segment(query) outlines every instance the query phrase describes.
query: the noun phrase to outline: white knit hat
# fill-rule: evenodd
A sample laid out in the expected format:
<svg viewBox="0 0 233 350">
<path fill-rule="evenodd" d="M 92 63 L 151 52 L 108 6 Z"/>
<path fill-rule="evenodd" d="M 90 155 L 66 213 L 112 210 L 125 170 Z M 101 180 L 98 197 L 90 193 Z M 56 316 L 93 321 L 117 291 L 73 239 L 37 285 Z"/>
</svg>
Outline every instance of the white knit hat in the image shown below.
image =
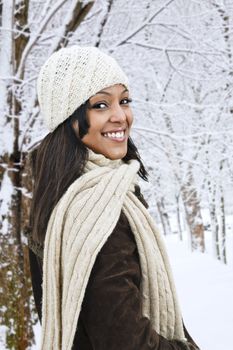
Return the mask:
<svg viewBox="0 0 233 350">
<path fill-rule="evenodd" d="M 99 91 L 115 84 L 124 84 L 128 89 L 128 78 L 114 59 L 94 47 L 88 47 L 72 46 L 67 48 L 63 48 L 52 54 L 42 67 L 40 71 L 37 83 L 37 89 L 40 108 L 46 124 L 51 132 L 61 123 L 65 120 L 80 106 Z"/>
</svg>

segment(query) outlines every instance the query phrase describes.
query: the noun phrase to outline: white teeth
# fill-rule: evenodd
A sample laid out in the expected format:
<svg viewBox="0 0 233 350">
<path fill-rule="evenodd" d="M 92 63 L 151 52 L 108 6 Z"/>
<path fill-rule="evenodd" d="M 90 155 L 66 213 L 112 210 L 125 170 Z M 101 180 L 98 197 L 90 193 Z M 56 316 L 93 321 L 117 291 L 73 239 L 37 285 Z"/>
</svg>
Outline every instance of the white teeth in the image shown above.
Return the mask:
<svg viewBox="0 0 233 350">
<path fill-rule="evenodd" d="M 113 138 L 119 138 L 119 139 L 124 137 L 124 131 L 122 131 L 120 132 L 104 133 L 105 138 L 106 137 Z"/>
</svg>

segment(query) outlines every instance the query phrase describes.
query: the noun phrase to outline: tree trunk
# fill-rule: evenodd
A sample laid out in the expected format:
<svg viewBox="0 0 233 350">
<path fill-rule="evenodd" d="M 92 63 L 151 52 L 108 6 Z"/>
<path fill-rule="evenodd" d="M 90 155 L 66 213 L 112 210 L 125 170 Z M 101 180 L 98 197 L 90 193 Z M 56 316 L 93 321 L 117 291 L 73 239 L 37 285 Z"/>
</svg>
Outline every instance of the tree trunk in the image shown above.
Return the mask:
<svg viewBox="0 0 233 350">
<path fill-rule="evenodd" d="M 180 205 L 179 200 L 180 196 L 177 195 L 175 198 L 176 200 L 176 210 L 177 224 L 179 237 L 182 242 L 183 239 L 183 235 L 181 221 Z"/>
<path fill-rule="evenodd" d="M 171 228 L 168 215 L 165 208 L 163 199 L 159 200 L 161 201 L 157 201 L 157 205 L 158 211 L 160 218 L 164 233 L 164 235 L 168 235 L 171 234 L 172 231 Z"/>
<path fill-rule="evenodd" d="M 221 199 L 220 203 L 221 203 L 220 207 L 221 213 L 221 228 L 222 238 L 221 251 L 222 259 L 225 264 L 227 264 L 226 247 L 226 222 L 225 217 L 226 219 L 225 212 L 225 203 L 224 196 L 222 188 L 221 189 Z"/>
<path fill-rule="evenodd" d="M 224 161 L 223 159 L 220 163 L 220 173 L 222 176 L 221 176 L 220 193 L 220 211 L 221 229 L 221 233 L 222 237 L 221 242 L 221 256 L 222 260 L 225 264 L 227 263 L 226 248 L 226 221 L 225 206 L 225 202 L 223 184 L 223 175 L 222 175 L 224 166 Z"/>
<path fill-rule="evenodd" d="M 2 36 L 1 40 L 0 61 L 0 75 L 3 79 L 1 80 L 0 89 L 0 128 L 2 134 L 5 127 L 6 122 L 9 122 L 9 104 L 7 103 L 8 95 L 8 89 L 12 83 L 13 71 L 13 37 L 14 15 L 14 0 L 2 0 L 2 27 L 6 30 Z M 0 138 L 1 145 L 0 149 L 2 150 L 5 149 L 3 134 Z"/>
<path fill-rule="evenodd" d="M 211 228 L 213 240 L 213 252 L 215 257 L 219 260 L 221 259 L 220 253 L 219 238 L 219 226 L 217 217 L 216 202 L 216 185 L 212 185 L 211 187 L 209 183 L 210 198 L 210 210 Z"/>
<path fill-rule="evenodd" d="M 205 251 L 204 232 L 204 227 L 201 212 L 200 204 L 196 189 L 194 185 L 194 182 L 191 169 L 189 169 L 186 182 L 181 188 L 181 194 L 183 201 L 185 210 L 186 220 L 188 224 L 191 236 L 191 250 L 199 250 L 203 253 Z"/>
<path fill-rule="evenodd" d="M 21 133 L 20 126 L 20 118 L 23 112 L 22 102 L 19 96 L 24 79 L 26 58 L 22 61 L 30 36 L 28 25 L 28 18 L 29 0 L 3 0 L 1 4 L 2 16 L 2 25 L 5 31 L 1 39 L 0 62 L 0 73 L 4 83 L 0 85 L 0 95 L 1 129 L 8 138 L 6 143 L 6 136 L 1 135 L 1 157 L 0 178 L 2 182 L 4 177 L 10 180 L 12 193 L 7 214 L 1 214 L 0 227 L 1 279 L 3 292 L 0 298 L 0 322 L 6 326 L 6 336 L 5 343 L 7 349 L 25 350 L 31 347 L 34 341 L 33 324 L 38 321 L 31 300 L 31 285 L 29 263 L 26 241 L 23 233 L 28 227 L 30 204 L 30 196 L 26 197 L 23 193 L 31 191 L 30 165 L 26 161 L 25 156 L 19 143 Z M 70 15 L 65 17 L 63 27 L 65 34 L 77 27 L 93 4 L 93 1 L 84 5 L 80 2 L 73 1 L 74 11 L 68 11 Z M 64 42 L 61 36 L 56 43 Z"/>
</svg>

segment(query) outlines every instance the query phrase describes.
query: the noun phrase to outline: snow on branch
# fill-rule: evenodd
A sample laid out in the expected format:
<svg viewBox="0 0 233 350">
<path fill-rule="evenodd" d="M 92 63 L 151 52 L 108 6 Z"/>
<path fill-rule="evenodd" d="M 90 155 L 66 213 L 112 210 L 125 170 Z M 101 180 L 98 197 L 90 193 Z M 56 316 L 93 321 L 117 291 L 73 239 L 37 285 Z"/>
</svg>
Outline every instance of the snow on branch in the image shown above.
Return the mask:
<svg viewBox="0 0 233 350">
<path fill-rule="evenodd" d="M 9 31 L 13 33 L 25 36 L 26 38 L 30 36 L 31 35 L 27 32 L 23 30 L 21 30 L 14 28 L 13 29 L 9 28 L 0 27 L 0 31 L 2 32 L 6 31 L 4 32 L 9 32 Z"/>
<path fill-rule="evenodd" d="M 31 36 L 28 42 L 22 55 L 21 61 L 18 68 L 16 75 L 17 79 L 21 77 L 23 72 L 26 60 L 31 50 L 37 42 L 37 41 L 49 22 L 53 17 L 56 12 L 68 1 L 66 0 L 60 0 L 48 11 L 35 34 Z"/>
<path fill-rule="evenodd" d="M 215 50 L 211 51 L 202 51 L 191 49 L 184 48 L 180 48 L 174 47 L 175 48 L 162 47 L 153 45 L 146 43 L 139 42 L 135 41 L 128 41 L 128 43 L 132 44 L 146 48 L 164 52 L 175 52 L 188 53 L 202 55 L 223 56 L 221 55 L 223 54 L 227 54 L 227 52 L 226 51 L 222 51 L 216 52 Z"/>
<path fill-rule="evenodd" d="M 157 143 L 153 140 L 151 138 L 147 138 L 145 134 L 140 132 L 140 129 L 138 128 L 134 128 L 135 131 L 139 132 L 141 136 L 147 139 L 148 143 L 152 144 L 156 149 L 158 149 L 168 156 L 168 158 L 172 158 L 174 161 L 175 159 L 177 160 L 188 163 L 202 167 L 204 165 L 200 162 L 198 162 L 192 159 L 189 159 L 184 156 L 180 156 L 168 149 L 170 148 L 165 147 L 158 142 Z"/>
<path fill-rule="evenodd" d="M 167 132 L 160 131 L 155 129 L 147 128 L 140 126 L 136 126 L 138 127 L 133 127 L 133 130 L 144 131 L 147 133 L 156 134 L 154 135 L 159 135 L 170 138 L 171 139 L 178 140 L 182 140 L 193 138 L 198 138 L 204 136 L 212 136 L 229 135 L 233 135 L 233 131 L 232 129 L 228 129 L 223 131 L 215 131 L 217 132 L 211 131 L 206 131 L 194 133 L 192 134 L 178 135 Z"/>
<path fill-rule="evenodd" d="M 130 33 L 122 39 L 111 48 L 109 50 L 110 53 L 113 53 L 116 48 L 124 44 L 146 27 L 149 23 L 151 23 L 156 16 L 157 16 L 169 6 L 175 0 L 169 0 L 167 3 L 158 10 L 155 11 L 148 19 L 138 26 Z"/>
<path fill-rule="evenodd" d="M 50 50 L 50 54 L 57 50 L 61 45 L 65 46 L 67 45 L 69 41 L 69 36 L 68 38 L 69 33 L 71 33 L 75 31 L 83 19 L 89 11 L 93 5 L 95 1 L 89 1 L 86 5 L 82 6 L 82 1 L 73 0 L 65 17 L 63 21 L 62 25 L 57 32 L 56 37 Z"/>
</svg>

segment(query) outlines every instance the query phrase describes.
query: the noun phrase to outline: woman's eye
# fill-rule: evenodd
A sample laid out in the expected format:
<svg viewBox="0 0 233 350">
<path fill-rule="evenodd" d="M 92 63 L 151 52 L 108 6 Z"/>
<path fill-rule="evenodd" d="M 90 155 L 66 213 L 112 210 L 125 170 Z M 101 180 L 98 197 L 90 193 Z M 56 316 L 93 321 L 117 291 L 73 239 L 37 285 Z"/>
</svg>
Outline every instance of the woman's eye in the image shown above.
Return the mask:
<svg viewBox="0 0 233 350">
<path fill-rule="evenodd" d="M 103 109 L 108 106 L 107 105 L 107 104 L 102 102 L 100 103 L 96 103 L 92 108 L 99 109 Z"/>
<path fill-rule="evenodd" d="M 104 109 L 108 107 L 108 104 L 104 102 L 100 102 L 95 104 L 92 106 L 92 108 L 97 109 Z M 131 101 L 132 103 L 132 99 L 128 98 L 125 98 L 121 100 L 120 103 L 120 104 L 124 105 L 128 105 Z"/>
<path fill-rule="evenodd" d="M 132 99 L 128 98 L 123 98 L 125 99 L 121 100 L 121 104 L 128 104 L 132 102 Z"/>
</svg>

